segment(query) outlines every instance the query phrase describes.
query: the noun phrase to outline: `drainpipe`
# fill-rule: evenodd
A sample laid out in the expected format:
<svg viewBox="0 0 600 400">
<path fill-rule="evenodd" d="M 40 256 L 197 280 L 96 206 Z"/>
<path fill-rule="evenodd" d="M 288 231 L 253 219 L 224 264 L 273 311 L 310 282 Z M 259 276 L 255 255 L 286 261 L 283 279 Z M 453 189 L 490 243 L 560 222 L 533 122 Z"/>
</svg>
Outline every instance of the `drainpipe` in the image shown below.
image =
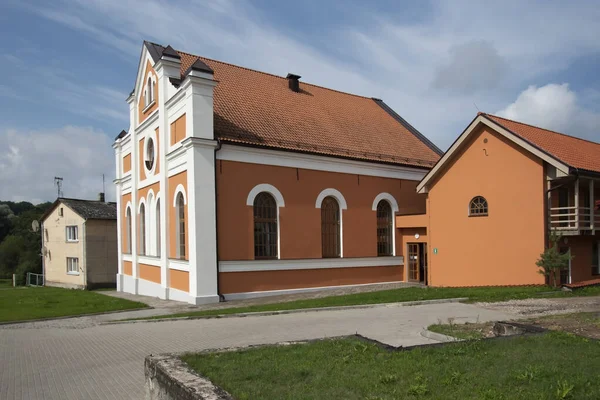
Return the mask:
<svg viewBox="0 0 600 400">
<path fill-rule="evenodd" d="M 219 266 L 219 250 L 218 243 L 219 239 L 218 220 L 218 205 L 217 184 L 218 164 L 217 156 L 217 152 L 221 149 L 222 145 L 221 141 L 217 138 L 217 146 L 214 153 L 214 170 L 215 178 L 214 176 L 215 188 L 215 217 L 216 239 L 215 243 L 216 247 L 216 255 L 217 263 L 216 261 L 217 283 L 217 293 L 219 297 L 220 302 L 224 302 L 225 300 L 224 296 L 221 293 L 220 289 Z"/>
<path fill-rule="evenodd" d="M 82 255 L 82 259 L 84 267 L 82 270 L 83 270 L 84 285 L 84 289 L 88 289 L 87 280 L 87 269 L 86 248 L 86 224 L 87 220 L 85 220 L 82 225 L 82 236 L 81 241 L 80 241 L 83 248 Z"/>
</svg>

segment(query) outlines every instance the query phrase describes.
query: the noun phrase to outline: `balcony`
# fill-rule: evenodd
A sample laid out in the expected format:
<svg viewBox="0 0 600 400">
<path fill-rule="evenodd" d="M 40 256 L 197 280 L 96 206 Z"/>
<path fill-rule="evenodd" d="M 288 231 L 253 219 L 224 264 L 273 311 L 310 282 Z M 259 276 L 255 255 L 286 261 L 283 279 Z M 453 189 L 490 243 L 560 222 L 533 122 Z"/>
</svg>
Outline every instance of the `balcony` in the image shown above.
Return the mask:
<svg viewBox="0 0 600 400">
<path fill-rule="evenodd" d="M 595 234 L 597 230 L 600 231 L 600 181 L 592 179 L 578 178 L 576 179 L 559 179 L 550 181 L 550 191 L 548 192 L 549 208 L 549 225 L 551 230 L 563 235 L 576 235 Z"/>
</svg>

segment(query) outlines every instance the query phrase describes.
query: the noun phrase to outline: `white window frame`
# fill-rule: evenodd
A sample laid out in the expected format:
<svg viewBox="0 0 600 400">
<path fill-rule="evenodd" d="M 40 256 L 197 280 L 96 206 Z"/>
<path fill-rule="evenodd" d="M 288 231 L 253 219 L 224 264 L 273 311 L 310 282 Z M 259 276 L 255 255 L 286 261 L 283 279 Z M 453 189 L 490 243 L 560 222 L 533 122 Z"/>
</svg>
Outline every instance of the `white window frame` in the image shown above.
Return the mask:
<svg viewBox="0 0 600 400">
<path fill-rule="evenodd" d="M 78 234 L 78 226 L 76 225 L 69 225 L 65 227 L 66 242 L 77 242 L 79 241 Z M 74 232 L 74 235 L 71 235 L 72 232 Z"/>
<path fill-rule="evenodd" d="M 80 274 L 79 269 L 79 259 L 76 257 L 67 257 L 67 274 L 70 275 L 78 275 Z"/>
</svg>

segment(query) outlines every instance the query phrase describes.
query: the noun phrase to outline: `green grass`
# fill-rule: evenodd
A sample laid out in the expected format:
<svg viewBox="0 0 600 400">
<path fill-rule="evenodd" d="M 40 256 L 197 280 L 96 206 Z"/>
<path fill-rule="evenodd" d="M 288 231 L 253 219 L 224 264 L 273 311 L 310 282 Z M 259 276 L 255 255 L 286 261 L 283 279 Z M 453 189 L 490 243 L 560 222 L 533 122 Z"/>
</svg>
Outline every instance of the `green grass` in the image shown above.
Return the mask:
<svg viewBox="0 0 600 400">
<path fill-rule="evenodd" d="M 465 340 L 481 339 L 485 337 L 483 330 L 492 324 L 490 323 L 479 324 L 471 323 L 466 323 L 464 324 L 438 324 L 430 325 L 427 329 L 430 331 Z"/>
<path fill-rule="evenodd" d="M 411 351 L 389 352 L 373 344 L 352 338 L 320 341 L 307 344 L 265 347 L 233 352 L 185 355 L 181 358 L 194 369 L 230 393 L 237 399 L 269 400 L 274 399 L 300 400 L 323 399 L 331 400 L 438 399 L 450 400 L 477 399 L 575 399 L 580 400 L 600 398 L 600 343 L 569 334 L 554 332 L 539 336 L 518 337 L 502 340 L 472 341 L 449 344 L 442 347 L 417 348 Z"/>
<path fill-rule="evenodd" d="M 590 287 L 571 292 L 564 292 L 557 290 L 552 290 L 547 287 L 537 286 L 533 287 L 484 287 L 462 288 L 428 288 L 414 287 L 327 297 L 251 306 L 215 309 L 152 317 L 152 319 L 175 317 L 211 316 L 228 314 L 254 312 L 263 312 L 312 308 L 401 302 L 438 299 L 459 298 L 468 298 L 470 302 L 490 302 L 541 297 L 563 297 L 600 295 L 600 287 Z"/>
<path fill-rule="evenodd" d="M 147 307 L 146 304 L 108 296 L 98 293 L 81 290 L 44 287 L 21 287 L 19 288 L 0 290 L 0 322 L 18 321 L 35 319 L 77 315 Z"/>
<path fill-rule="evenodd" d="M 8 288 L 12 287 L 12 279 L 0 279 L 0 288 Z"/>
</svg>

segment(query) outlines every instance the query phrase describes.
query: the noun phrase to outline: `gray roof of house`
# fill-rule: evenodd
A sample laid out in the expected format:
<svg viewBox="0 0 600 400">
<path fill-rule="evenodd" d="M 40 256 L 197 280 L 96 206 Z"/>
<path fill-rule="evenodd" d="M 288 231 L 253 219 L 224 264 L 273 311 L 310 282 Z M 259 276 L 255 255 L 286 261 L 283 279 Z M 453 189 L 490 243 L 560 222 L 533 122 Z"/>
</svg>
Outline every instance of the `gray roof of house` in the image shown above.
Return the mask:
<svg viewBox="0 0 600 400">
<path fill-rule="evenodd" d="M 61 202 L 66 205 L 83 218 L 86 219 L 117 219 L 117 214 L 116 203 L 112 202 L 106 202 L 86 200 L 63 198 L 59 198 L 56 202 Z"/>
</svg>

